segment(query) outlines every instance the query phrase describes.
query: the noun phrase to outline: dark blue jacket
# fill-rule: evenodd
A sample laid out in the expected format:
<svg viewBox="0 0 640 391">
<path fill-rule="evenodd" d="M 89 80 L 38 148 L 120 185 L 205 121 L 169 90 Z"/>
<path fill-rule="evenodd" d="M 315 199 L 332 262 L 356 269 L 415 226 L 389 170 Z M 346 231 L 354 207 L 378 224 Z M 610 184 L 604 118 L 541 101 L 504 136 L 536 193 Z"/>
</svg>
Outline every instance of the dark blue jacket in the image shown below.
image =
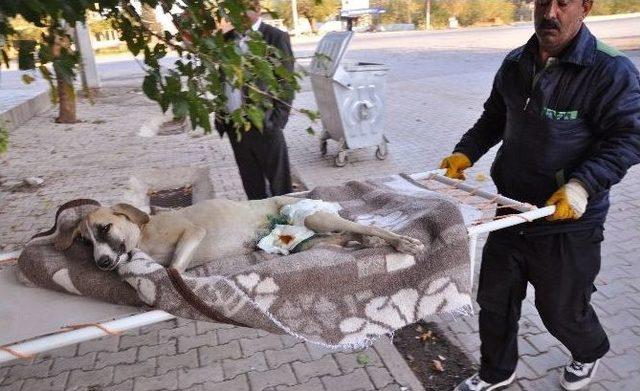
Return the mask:
<svg viewBox="0 0 640 391">
<path fill-rule="evenodd" d="M 543 207 L 546 201 L 556 190 L 570 179 L 575 178 L 585 185 L 589 196 L 587 211 L 580 220 L 554 223 L 540 220 L 522 227 L 534 233 L 570 231 L 603 224 L 609 207 L 609 188 L 620 181 L 630 167 L 640 161 L 640 77 L 632 62 L 618 51 L 601 43 L 583 26 L 570 45 L 558 59 L 557 64 L 548 67 L 536 74 L 535 60 L 539 45 L 535 35 L 523 46 L 508 54 L 496 75 L 491 93 L 484 106 L 484 111 L 480 118 L 455 147 L 454 151 L 464 153 L 474 163 L 492 147 L 503 141 L 491 169 L 491 176 L 500 193 L 511 198 Z"/>
</svg>

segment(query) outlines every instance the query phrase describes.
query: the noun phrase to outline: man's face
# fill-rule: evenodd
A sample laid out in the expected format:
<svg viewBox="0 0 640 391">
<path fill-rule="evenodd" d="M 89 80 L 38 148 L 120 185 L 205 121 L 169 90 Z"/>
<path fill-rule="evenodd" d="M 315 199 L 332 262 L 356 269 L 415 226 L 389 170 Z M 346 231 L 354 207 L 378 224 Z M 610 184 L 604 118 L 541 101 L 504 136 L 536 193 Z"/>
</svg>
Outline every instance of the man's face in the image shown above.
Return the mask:
<svg viewBox="0 0 640 391">
<path fill-rule="evenodd" d="M 562 48 L 573 38 L 581 27 L 583 18 L 587 15 L 591 8 L 591 2 L 582 0 L 536 0 L 534 17 L 535 21 L 535 29 L 540 45 L 541 49 L 552 50 Z"/>
</svg>

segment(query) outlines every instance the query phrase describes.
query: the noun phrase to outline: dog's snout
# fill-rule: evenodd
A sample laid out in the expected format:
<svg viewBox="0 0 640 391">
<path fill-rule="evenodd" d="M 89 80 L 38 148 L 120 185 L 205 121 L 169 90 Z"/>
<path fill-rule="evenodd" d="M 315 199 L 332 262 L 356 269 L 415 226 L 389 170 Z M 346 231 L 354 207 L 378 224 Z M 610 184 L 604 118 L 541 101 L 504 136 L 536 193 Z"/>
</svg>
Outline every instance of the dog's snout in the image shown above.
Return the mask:
<svg viewBox="0 0 640 391">
<path fill-rule="evenodd" d="M 98 268 L 99 267 L 105 269 L 109 267 L 111 264 L 111 260 L 109 256 L 105 255 L 102 255 L 97 261 Z"/>
</svg>

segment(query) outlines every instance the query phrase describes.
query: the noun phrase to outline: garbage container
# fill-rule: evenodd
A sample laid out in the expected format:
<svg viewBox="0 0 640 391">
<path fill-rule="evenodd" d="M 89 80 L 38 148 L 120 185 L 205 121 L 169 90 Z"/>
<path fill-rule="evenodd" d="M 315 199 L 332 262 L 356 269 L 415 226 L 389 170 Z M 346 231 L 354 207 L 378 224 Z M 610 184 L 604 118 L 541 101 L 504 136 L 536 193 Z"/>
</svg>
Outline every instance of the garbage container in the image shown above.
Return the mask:
<svg viewBox="0 0 640 391">
<path fill-rule="evenodd" d="M 333 140 L 339 142 L 339 151 L 334 160 L 336 166 L 341 167 L 347 163 L 347 150 L 377 146 L 375 156 L 381 160 L 387 157 L 387 140 L 384 135 L 385 119 L 384 112 L 387 66 L 382 64 L 358 62 L 343 62 L 342 60 L 353 34 L 350 30 L 345 32 L 330 32 L 319 42 L 309 71 L 314 94 L 320 114 L 323 128 L 321 139 L 321 152 L 323 156 L 327 154 L 327 140 Z"/>
</svg>

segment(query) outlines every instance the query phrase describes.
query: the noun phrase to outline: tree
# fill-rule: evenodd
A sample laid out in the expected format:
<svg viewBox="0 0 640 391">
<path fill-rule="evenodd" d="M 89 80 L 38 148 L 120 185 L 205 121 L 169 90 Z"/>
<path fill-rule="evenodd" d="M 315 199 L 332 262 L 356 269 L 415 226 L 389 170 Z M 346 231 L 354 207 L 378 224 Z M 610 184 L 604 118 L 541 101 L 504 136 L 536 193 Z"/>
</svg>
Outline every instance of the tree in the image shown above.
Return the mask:
<svg viewBox="0 0 640 391">
<path fill-rule="evenodd" d="M 47 28 L 48 33 L 38 43 L 39 70 L 50 80 L 56 80 L 57 85 L 51 84 L 53 90 L 57 91 L 61 104 L 59 120 L 68 120 L 61 114 L 70 108 L 62 105 L 63 99 L 72 102 L 75 116 L 73 81 L 79 58 L 71 46 L 72 38 L 66 27 L 77 21 L 84 22 L 86 11 L 97 12 L 110 20 L 133 55 L 143 55 L 147 73 L 142 84 L 143 92 L 165 111 L 171 108 L 175 117 L 189 116 L 193 127 L 201 126 L 207 133 L 212 130 L 210 114 L 215 113 L 217 120 L 231 122 L 238 130 L 238 135 L 254 126 L 261 129 L 265 111 L 271 109 L 273 98 L 285 101 L 298 89 L 301 75 L 287 71 L 285 63 L 294 59 L 284 58 L 278 50 L 266 44 L 258 32 L 251 31 L 246 11 L 253 7 L 251 0 L 139 0 L 140 5 L 154 8 L 159 5 L 170 16 L 180 32 L 175 34 L 167 30 L 160 32 L 152 31 L 143 19 L 140 9 L 131 2 L 112 0 L 29 0 L 3 0 L 0 4 L 0 35 L 8 36 L 13 31 L 6 18 L 21 15 L 28 21 Z M 226 112 L 225 84 L 244 91 L 244 105 L 230 113 Z M 241 49 L 236 41 L 225 37 L 221 27 L 228 22 L 238 31 L 247 31 L 246 50 Z M 160 61 L 171 49 L 179 56 L 172 69 L 160 68 Z M 317 113 L 303 109 L 299 111 L 312 119 L 317 119 Z M 48 65 L 52 65 L 56 76 L 51 75 Z"/>
<path fill-rule="evenodd" d="M 336 0 L 297 0 L 297 9 L 299 14 L 308 20 L 310 26 L 313 32 L 317 32 L 317 21 L 324 21 L 329 17 L 337 14 L 340 7 L 340 1 Z M 274 3 L 274 8 L 279 17 L 283 18 L 290 25 L 292 18 L 291 13 L 291 4 L 290 0 L 281 0 Z"/>
<path fill-rule="evenodd" d="M 53 99 L 58 101 L 60 106 L 57 122 L 66 123 L 76 122 L 75 103 L 75 91 L 73 85 L 75 78 L 75 71 L 79 61 L 79 53 L 73 49 L 69 26 L 73 22 L 83 20 L 86 3 L 82 0 L 57 0 L 24 2 L 19 0 L 3 0 L 0 4 L 0 36 L 9 36 L 17 32 L 8 22 L 8 18 L 14 18 L 20 16 L 37 27 L 43 29 L 40 39 L 29 45 L 25 44 L 20 46 L 21 69 L 33 68 L 37 67 L 42 75 L 50 84 Z M 2 51 L 7 67 L 8 61 L 4 47 Z M 37 52 L 37 62 L 31 60 Z M 23 79 L 27 82 L 32 80 L 29 76 Z"/>
</svg>

